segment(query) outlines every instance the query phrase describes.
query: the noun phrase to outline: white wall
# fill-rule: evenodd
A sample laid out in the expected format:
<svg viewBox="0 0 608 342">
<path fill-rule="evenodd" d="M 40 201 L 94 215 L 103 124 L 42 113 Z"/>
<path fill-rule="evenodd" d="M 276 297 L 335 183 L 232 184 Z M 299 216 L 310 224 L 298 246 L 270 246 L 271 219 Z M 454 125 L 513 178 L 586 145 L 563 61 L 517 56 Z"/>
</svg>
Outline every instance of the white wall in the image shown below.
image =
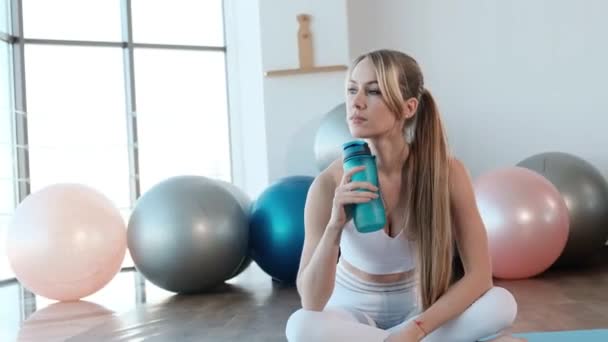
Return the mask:
<svg viewBox="0 0 608 342">
<path fill-rule="evenodd" d="M 270 182 L 285 176 L 299 174 L 308 175 L 318 175 L 314 159 L 314 134 L 323 115 L 344 100 L 344 71 L 335 72 L 264 78 L 264 94 L 268 151 L 269 177 Z M 288 69 L 298 67 L 297 33 L 298 25 L 295 15 L 306 12 L 312 16 L 311 23 L 315 66 L 348 64 L 348 42 L 346 18 L 346 6 L 344 1 L 308 0 L 288 1 L 260 0 L 262 47 L 263 70 Z"/>
<path fill-rule="evenodd" d="M 336 1 L 310 0 L 285 1 L 265 0 L 226 0 L 227 55 L 229 72 L 233 165 L 233 182 L 254 198 L 270 183 L 282 177 L 293 175 L 318 175 L 314 160 L 314 134 L 323 115 L 344 100 L 344 71 L 275 77 L 264 77 L 264 71 L 295 68 L 299 67 L 297 44 L 298 23 L 295 17 L 301 13 L 310 13 L 315 66 L 348 64 L 348 43 L 345 0 Z"/>
<path fill-rule="evenodd" d="M 557 150 L 575 154 L 591 162 L 608 178 L 608 154 L 604 151 L 608 145 L 608 97 L 606 93 L 608 76 L 608 23 L 605 19 L 608 12 L 608 2 L 600 0 L 513 0 L 509 1 L 489 0 L 452 1 L 442 0 L 384 0 L 378 1 L 348 0 L 349 53 L 351 58 L 364 51 L 379 48 L 390 48 L 402 50 L 414 56 L 422 66 L 428 88 L 434 93 L 444 117 L 453 151 L 467 164 L 474 176 L 493 168 L 512 165 L 532 154 L 550 150 Z"/>
</svg>

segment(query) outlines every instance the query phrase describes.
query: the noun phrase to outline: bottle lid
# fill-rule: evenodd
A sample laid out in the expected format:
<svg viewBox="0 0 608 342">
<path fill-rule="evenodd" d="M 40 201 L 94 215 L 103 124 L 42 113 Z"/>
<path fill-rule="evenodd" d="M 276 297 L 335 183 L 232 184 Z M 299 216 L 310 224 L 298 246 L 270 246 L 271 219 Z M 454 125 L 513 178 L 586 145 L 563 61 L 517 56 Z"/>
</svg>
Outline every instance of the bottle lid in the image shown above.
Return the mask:
<svg viewBox="0 0 608 342">
<path fill-rule="evenodd" d="M 365 141 L 360 140 L 352 141 L 342 144 L 343 154 L 343 160 L 345 161 L 350 158 L 357 156 L 361 156 L 365 155 L 367 156 L 371 156 L 371 151 L 368 145 Z"/>
</svg>

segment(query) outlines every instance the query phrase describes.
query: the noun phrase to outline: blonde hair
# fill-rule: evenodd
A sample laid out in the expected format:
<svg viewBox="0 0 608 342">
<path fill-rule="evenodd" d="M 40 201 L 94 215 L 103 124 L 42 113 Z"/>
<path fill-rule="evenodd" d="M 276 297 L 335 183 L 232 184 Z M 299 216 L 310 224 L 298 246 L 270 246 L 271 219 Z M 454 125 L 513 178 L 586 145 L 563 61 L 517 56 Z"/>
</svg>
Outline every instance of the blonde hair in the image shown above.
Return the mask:
<svg viewBox="0 0 608 342">
<path fill-rule="evenodd" d="M 404 122 L 404 135 L 409 131 L 410 154 L 407 161 L 409 167 L 404 167 L 403 182 L 410 181 L 407 194 L 409 216 L 408 233 L 416 243 L 418 274 L 420 281 L 420 300 L 424 311 L 446 292 L 452 281 L 453 241 L 452 221 L 450 209 L 449 186 L 449 166 L 448 145 L 442 122 L 435 102 L 431 94 L 424 86 L 423 75 L 417 62 L 411 57 L 399 51 L 387 50 L 376 50 L 360 56 L 353 61 L 353 67 L 367 57 L 374 66 L 378 82 L 384 101 L 390 110 L 397 116 L 401 115 L 404 101 L 415 97 L 419 102 L 417 111 L 413 117 Z"/>
</svg>

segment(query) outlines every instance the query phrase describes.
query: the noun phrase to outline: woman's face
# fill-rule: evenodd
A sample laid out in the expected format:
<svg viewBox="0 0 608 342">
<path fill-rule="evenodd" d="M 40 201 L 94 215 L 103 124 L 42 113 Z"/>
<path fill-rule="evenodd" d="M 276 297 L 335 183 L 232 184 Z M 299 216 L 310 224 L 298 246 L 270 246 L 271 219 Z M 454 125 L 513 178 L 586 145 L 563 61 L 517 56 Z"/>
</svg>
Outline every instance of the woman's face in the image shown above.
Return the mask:
<svg viewBox="0 0 608 342">
<path fill-rule="evenodd" d="M 391 130 L 396 128 L 397 121 L 394 113 L 391 112 L 384 101 L 378 84 L 375 71 L 372 63 L 368 58 L 364 58 L 355 66 L 347 83 L 346 105 L 347 109 L 347 121 L 351 135 L 356 138 L 372 138 L 382 135 Z"/>
</svg>

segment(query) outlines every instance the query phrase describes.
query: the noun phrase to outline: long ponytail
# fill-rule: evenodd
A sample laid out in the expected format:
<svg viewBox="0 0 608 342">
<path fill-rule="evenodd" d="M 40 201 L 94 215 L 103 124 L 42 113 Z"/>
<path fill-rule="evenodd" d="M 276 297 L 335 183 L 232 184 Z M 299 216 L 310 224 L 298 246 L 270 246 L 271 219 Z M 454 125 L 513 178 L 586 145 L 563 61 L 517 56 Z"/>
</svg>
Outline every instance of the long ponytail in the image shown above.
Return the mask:
<svg viewBox="0 0 608 342">
<path fill-rule="evenodd" d="M 420 298 L 423 309 L 427 309 L 440 297 L 446 292 L 452 279 L 453 239 L 449 193 L 449 166 L 448 147 L 443 125 L 435 102 L 430 92 L 423 88 L 420 96 L 419 107 L 416 117 L 415 134 L 411 145 L 412 155 L 415 159 L 413 163 L 412 178 L 412 201 L 410 209 L 414 216 L 413 232 L 416 239 L 418 251 L 418 268 L 420 283 Z"/>
</svg>

